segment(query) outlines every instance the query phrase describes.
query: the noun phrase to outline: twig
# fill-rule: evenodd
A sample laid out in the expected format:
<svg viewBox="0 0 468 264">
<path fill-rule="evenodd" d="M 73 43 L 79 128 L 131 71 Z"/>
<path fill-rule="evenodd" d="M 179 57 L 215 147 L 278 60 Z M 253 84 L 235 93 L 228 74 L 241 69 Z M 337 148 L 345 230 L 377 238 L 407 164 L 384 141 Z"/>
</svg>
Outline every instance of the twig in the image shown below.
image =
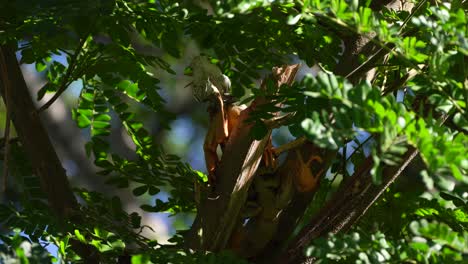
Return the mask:
<svg viewBox="0 0 468 264">
<path fill-rule="evenodd" d="M 86 35 L 80 42 L 77 48 L 71 58 L 69 66 L 62 81 L 61 85 L 53 97 L 37 110 L 37 114 L 43 111 L 52 105 L 68 87 L 71 82 L 70 80 L 69 80 L 76 66 L 76 63 L 81 50 L 85 44 L 88 37 Z"/>
<path fill-rule="evenodd" d="M 374 59 L 378 58 L 382 51 L 383 53 L 384 49 L 382 46 L 380 49 L 370 56 L 369 57 L 366 61 L 355 68 L 344 77 L 347 79 L 348 79 L 357 73 L 366 66 L 370 64 Z M 391 51 L 391 50 L 389 51 L 390 53 Z M 385 50 L 387 51 L 389 50 Z"/>
<path fill-rule="evenodd" d="M 368 210 L 377 200 L 382 194 L 401 174 L 408 166 L 415 157 L 419 154 L 419 150 L 415 149 L 409 149 L 406 154 L 401 165 L 396 169 L 381 186 L 377 186 L 373 185 L 369 192 L 364 194 L 368 197 L 371 197 L 371 199 L 368 199 L 368 203 L 363 205 L 360 209 L 361 211 L 355 219 L 351 221 L 344 227 L 346 230 L 350 228 L 352 224 L 356 223 L 363 215 L 365 215 Z"/>
<path fill-rule="evenodd" d="M 389 86 L 383 89 L 382 94 L 383 96 L 388 94 L 396 90 L 401 88 L 403 85 L 404 84 L 415 77 L 418 73 L 416 70 L 412 69 L 411 70 L 407 72 L 404 76 L 397 80 Z"/>
<path fill-rule="evenodd" d="M 407 24 L 419 10 L 426 2 L 428 0 L 421 0 L 423 1 L 419 2 L 415 9 L 412 10 L 414 11 L 410 13 L 403 22 L 398 32 L 398 35 L 403 34 L 403 30 Z"/>
<path fill-rule="evenodd" d="M 370 140 L 374 138 L 373 135 L 369 135 L 362 143 L 360 142 L 359 144 L 350 155 L 343 160 L 343 164 L 346 164 L 353 156 L 356 152 L 360 149 Z M 339 172 L 338 170 L 333 176 L 332 180 L 331 180 L 330 184 L 335 180 Z M 343 151 L 343 157 L 347 156 L 346 155 L 346 151 L 344 149 Z M 343 174 L 344 176 L 345 170 L 346 169 L 342 169 L 343 170 Z M 343 165 L 344 168 L 347 166 L 345 165 Z M 346 144 L 345 145 L 346 147 Z"/>
<path fill-rule="evenodd" d="M 274 117 L 263 121 L 267 128 L 269 129 L 273 129 L 278 128 L 284 125 L 294 117 L 296 113 L 294 112 L 290 113 L 288 113 L 282 116 Z"/>
</svg>

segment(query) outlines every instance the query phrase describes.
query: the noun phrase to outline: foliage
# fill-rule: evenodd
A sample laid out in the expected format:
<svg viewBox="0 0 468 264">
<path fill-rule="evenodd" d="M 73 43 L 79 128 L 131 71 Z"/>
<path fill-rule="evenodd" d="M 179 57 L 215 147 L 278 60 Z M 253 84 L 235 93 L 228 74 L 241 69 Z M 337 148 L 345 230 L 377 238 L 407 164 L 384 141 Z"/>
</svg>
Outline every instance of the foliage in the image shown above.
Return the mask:
<svg viewBox="0 0 468 264">
<path fill-rule="evenodd" d="M 438 223 L 430 223 L 426 221 L 419 222 L 415 221 L 411 223 L 413 237 L 408 241 L 401 239 L 389 240 L 383 233 L 367 234 L 364 232 L 341 235 L 318 239 L 316 243 L 308 249 L 307 255 L 316 257 L 321 260 L 317 263 L 389 263 L 393 262 L 398 263 L 463 263 L 463 254 L 466 254 L 466 231 L 464 237 L 457 234 L 446 225 Z M 363 233 L 366 235 L 361 237 Z"/>
<path fill-rule="evenodd" d="M 299 1 L 209 1 L 212 15 L 193 1 L 138 0 L 68 1 L 41 0 L 34 1 L 1 1 L 0 20 L 0 43 L 17 46 L 21 63 L 34 63 L 37 71 L 42 73 L 48 83 L 36 94 L 39 100 L 47 93 L 61 93 L 76 80 L 82 84 L 77 106 L 71 110 L 77 125 L 91 136 L 85 148 L 109 186 L 130 188 L 135 196 L 154 195 L 169 187 L 170 199 L 140 206 L 144 211 L 176 214 L 195 211 L 193 183 L 207 177 L 164 149 L 154 139 L 135 110 L 135 106 L 142 106 L 155 112 L 160 126 L 168 129 L 175 116 L 165 109 L 161 83 L 154 71 L 175 75 L 176 71 L 170 62 L 184 54 L 184 43 L 193 39 L 202 51 L 214 57 L 223 71 L 232 81 L 232 95 L 248 100 L 264 95 L 255 85 L 262 72 L 297 57 L 309 66 L 318 65 L 322 71 L 315 76 L 308 75 L 291 87 L 282 87 L 279 93 L 266 95 L 272 102 L 261 107 L 253 114 L 256 120 L 267 117 L 280 101 L 285 106 L 281 111 L 294 114 L 287 125 L 295 138 L 304 135 L 320 147 L 337 150 L 352 142 L 362 143 L 355 138 L 364 130 L 372 135 L 369 144 L 374 165 L 372 175 L 375 183 L 381 183 L 383 167 L 399 165 L 403 153 L 411 147 L 417 148 L 425 165 L 420 178 L 414 180 L 421 188 L 416 195 L 408 195 L 412 190 L 389 189 L 385 196 L 354 229 L 352 234 L 327 237 L 314 242 L 307 253 L 325 263 L 342 261 L 361 263 L 389 262 L 454 263 L 466 261 L 468 253 L 467 155 L 468 51 L 466 1 L 445 1 L 432 6 L 431 1 L 418 1 L 411 12 L 386 9 L 379 13 L 371 10 L 370 1 L 311 0 Z M 38 179 L 32 175 L 19 143 L 12 146 L 11 173 L 17 176 L 17 201 L 0 205 L 0 223 L 10 228 L 0 238 L 0 258 L 18 258 L 22 263 L 48 261 L 53 258 L 40 246 L 48 243 L 56 245 L 61 261 L 78 261 L 79 257 L 69 245 L 74 240 L 93 246 L 111 263 L 121 256 L 130 253 L 132 263 L 192 262 L 197 263 L 238 263 L 242 261 L 229 253 L 209 254 L 186 252 L 180 233 L 173 238 L 174 244 L 168 246 L 141 236 L 141 217 L 136 213 L 126 213 L 119 199 L 83 189 L 74 190 L 81 202 L 82 222 L 59 223 L 47 207 Z M 357 35 L 370 37 L 372 43 L 388 55 L 376 66 L 371 56 L 360 56 L 360 67 L 338 74 L 342 53 L 342 38 Z M 135 158 L 124 157 L 110 150 L 109 139 L 113 122 L 120 122 L 135 146 Z M 343 161 L 359 166 L 367 155 L 360 146 L 348 157 L 337 157 L 331 172 L 346 175 Z M 163 55 L 146 54 L 134 47 L 139 41 L 158 48 Z M 357 72 L 368 67 L 376 69 L 375 79 L 356 81 Z M 398 221 L 390 221 L 384 206 L 399 208 L 394 213 Z M 260 138 L 264 130 L 260 125 L 255 136 Z M 376 230 L 369 234 L 366 225 Z M 26 255 L 26 244 L 32 250 Z"/>
<path fill-rule="evenodd" d="M 393 190 L 387 192 L 383 199 L 374 206 L 352 233 L 338 236 L 331 236 L 317 240 L 307 249 L 307 254 L 318 258 L 320 263 L 339 263 L 343 262 L 356 263 L 413 263 L 463 263 L 466 257 L 467 233 L 467 210 L 465 200 L 443 193 L 447 200 L 439 197 L 430 199 L 420 197 L 421 193 L 411 193 Z M 447 201 L 453 199 L 460 199 L 457 206 L 447 206 Z"/>
</svg>

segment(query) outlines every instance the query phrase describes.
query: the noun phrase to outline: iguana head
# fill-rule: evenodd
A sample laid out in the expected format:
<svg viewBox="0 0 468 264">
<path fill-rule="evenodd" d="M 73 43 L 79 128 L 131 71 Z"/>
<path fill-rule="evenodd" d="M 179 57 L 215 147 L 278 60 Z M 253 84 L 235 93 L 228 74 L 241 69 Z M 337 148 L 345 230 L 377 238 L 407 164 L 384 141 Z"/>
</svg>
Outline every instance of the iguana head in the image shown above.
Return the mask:
<svg viewBox="0 0 468 264">
<path fill-rule="evenodd" d="M 223 74 L 217 66 L 211 63 L 208 57 L 204 56 L 196 56 L 192 61 L 190 65 L 192 69 L 193 80 L 192 85 L 193 92 L 194 96 L 197 101 L 209 101 L 213 98 L 218 94 L 224 95 L 224 94 L 229 92 L 230 87 L 231 83 L 228 77 Z"/>
</svg>

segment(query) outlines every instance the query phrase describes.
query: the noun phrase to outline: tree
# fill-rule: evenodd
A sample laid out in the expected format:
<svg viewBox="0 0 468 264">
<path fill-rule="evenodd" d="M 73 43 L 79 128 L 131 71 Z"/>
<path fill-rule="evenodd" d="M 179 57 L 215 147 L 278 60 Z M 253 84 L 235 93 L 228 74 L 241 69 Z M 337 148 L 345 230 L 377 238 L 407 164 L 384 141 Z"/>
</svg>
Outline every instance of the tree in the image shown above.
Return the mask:
<svg viewBox="0 0 468 264">
<path fill-rule="evenodd" d="M 263 1 L 62 1 L 42 0 L 33 2 L 19 1 L 1 1 L 0 22 L 0 87 L 4 103 L 3 179 L 9 179 L 0 210 L 2 229 L 0 252 L 3 259 L 19 259 L 22 263 L 52 261 L 43 244 L 56 244 L 61 262 L 104 263 L 209 263 L 250 261 L 255 263 L 354 262 L 462 263 L 468 259 L 468 231 L 467 154 L 468 50 L 466 13 L 467 1 Z M 175 65 L 191 40 L 231 79 L 231 95 L 249 106 L 240 115 L 238 124 L 225 144 L 214 183 L 208 186 L 207 176 L 174 155 L 152 136 L 138 112 L 137 104 L 156 112 L 159 128 L 169 128 L 175 116 L 169 111 L 161 94 L 165 88 L 154 75 L 164 71 L 176 77 Z M 105 179 L 106 185 L 131 189 L 135 196 L 158 194 L 162 189 L 170 192 L 169 200 L 140 205 L 147 212 L 197 213 L 189 230 L 180 230 L 166 245 L 144 237 L 140 214 L 126 212 L 118 196 L 76 187 L 69 180 L 40 117 L 75 81 L 81 82 L 78 104 L 71 109 L 76 125 L 88 133 L 91 140 L 83 147 L 99 169 L 94 178 Z M 276 167 L 266 164 L 272 130 L 287 127 L 295 139 L 275 149 L 286 153 Z M 111 148 L 111 126 L 120 122 L 135 146 L 133 155 L 121 155 Z M 47 81 L 35 96 L 30 96 L 20 65 L 33 63 Z M 293 81 L 297 67 L 317 69 Z M 46 103 L 36 108 L 33 97 L 42 98 L 48 93 L 54 94 Z M 17 136 L 10 134 L 10 119 Z M 67 57 L 61 63 L 56 57 Z"/>
</svg>

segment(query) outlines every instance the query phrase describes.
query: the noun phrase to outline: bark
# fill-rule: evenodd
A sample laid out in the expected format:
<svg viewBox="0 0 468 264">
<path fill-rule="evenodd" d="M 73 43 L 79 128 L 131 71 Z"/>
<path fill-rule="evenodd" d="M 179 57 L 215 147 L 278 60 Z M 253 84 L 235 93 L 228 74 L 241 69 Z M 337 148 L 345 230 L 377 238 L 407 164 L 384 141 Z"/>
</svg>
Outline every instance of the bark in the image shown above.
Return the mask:
<svg viewBox="0 0 468 264">
<path fill-rule="evenodd" d="M 401 174 L 404 170 L 417 155 L 418 151 L 411 147 L 403 157 L 402 162 L 399 166 L 388 166 L 384 168 L 382 184 L 378 185 L 373 184 L 370 173 L 373 163 L 371 157 L 365 160 L 358 171 L 348 179 L 346 183 L 342 185 L 332 198 L 300 233 L 294 241 L 289 246 L 285 254 L 279 259 L 278 263 L 300 263 L 306 260 L 302 254 L 312 240 L 330 233 L 345 232 L 365 214 L 372 204 L 374 204 L 381 195 Z"/>
<path fill-rule="evenodd" d="M 295 192 L 287 207 L 282 211 L 279 217 L 277 230 L 269 243 L 253 259 L 255 263 L 269 263 L 281 254 L 281 250 L 286 244 L 289 238 L 296 228 L 302 217 L 307 207 L 308 207 L 315 196 L 316 190 L 306 192 Z M 317 171 L 319 171 L 324 168 L 328 168 L 330 164 L 329 163 L 336 155 L 337 152 L 319 148 L 310 142 L 306 142 L 301 149 L 301 153 L 303 157 L 308 157 L 317 154 L 324 158 L 325 162 L 318 168 L 311 168 Z M 287 160 L 278 171 L 279 173 L 287 171 L 296 171 L 294 168 L 301 165 L 294 155 L 288 155 Z M 317 177 L 323 178 L 325 171 Z M 283 175 L 276 175 L 277 177 L 281 177 Z"/>
<path fill-rule="evenodd" d="M 24 149 L 33 166 L 34 172 L 41 180 L 42 188 L 47 195 L 50 206 L 59 216 L 64 216 L 72 210 L 77 208 L 77 203 L 74 197 L 64 170 L 58 158 L 54 149 L 37 113 L 22 74 L 18 63 L 14 51 L 6 46 L 2 46 L 0 51 L 1 61 L 2 85 L 2 94 L 8 96 L 8 98 L 3 97 L 8 110 L 11 114 L 12 120 Z"/>
<path fill-rule="evenodd" d="M 257 99 L 246 109 L 242 111 L 239 119 L 238 126 L 231 134 L 226 145 L 220 162 L 216 170 L 216 185 L 213 191 L 207 196 L 200 201 L 199 210 L 194 222 L 187 236 L 187 244 L 189 248 L 215 251 L 219 251 L 225 249 L 233 229 L 239 218 L 239 213 L 246 200 L 248 190 L 258 166 L 271 132 L 270 130 L 262 140 L 255 140 L 252 136 L 253 123 L 247 121 L 256 107 L 266 102 L 266 99 L 262 97 Z M 292 66 L 284 66 L 280 68 L 274 68 L 272 75 L 266 78 L 271 78 L 277 85 L 278 89 L 283 83 L 292 84 L 299 65 Z M 266 85 L 265 81 L 262 86 Z"/>
<path fill-rule="evenodd" d="M 386 183 L 378 186 L 373 185 L 369 172 L 372 165 L 371 161 L 367 161 L 358 171 L 359 175 L 353 177 L 341 186 L 340 189 L 315 218 L 288 244 L 289 238 L 306 209 L 314 197 L 315 191 L 304 193 L 296 192 L 288 205 L 279 216 L 278 225 L 274 225 L 275 231 L 271 240 L 266 246 L 251 259 L 257 263 L 269 263 L 273 261 L 280 263 L 297 263 L 305 260 L 302 256 L 302 251 L 312 239 L 325 235 L 329 232 L 345 231 L 362 216 L 388 186 L 392 182 L 399 176 L 402 170 L 414 157 L 414 153 L 408 157 L 408 162 L 397 168 L 386 168 L 385 173 L 392 176 L 385 176 Z M 239 136 L 234 138 L 238 141 L 225 151 L 219 170 L 221 177 L 221 191 L 211 199 L 206 199 L 201 207 L 191 231 L 190 239 L 192 248 L 210 249 L 215 251 L 223 249 L 226 245 L 227 238 L 231 235 L 232 226 L 238 218 L 238 214 L 229 214 L 231 226 L 226 229 L 224 223 L 223 214 L 231 197 L 232 187 L 238 177 L 241 165 L 233 161 L 238 159 L 243 160 L 247 154 L 247 150 L 253 141 L 247 136 L 249 127 L 241 127 Z M 372 39 L 375 35 L 348 35 L 344 34 L 343 39 L 346 48 L 341 60 L 336 67 L 335 74 L 347 76 L 353 84 L 362 79 L 372 79 L 375 72 L 373 68 L 376 63 L 380 63 L 389 50 L 377 45 Z M 303 154 L 304 160 L 317 154 L 324 159 L 319 168 L 312 168 L 316 171 L 326 170 L 337 152 L 324 150 L 310 144 L 304 144 L 299 151 Z M 408 9 L 412 6 L 405 6 L 398 1 L 388 1 L 384 4 L 389 8 L 400 9 Z M 283 168 L 277 171 L 293 171 L 298 164 L 293 162 L 286 162 Z M 223 236 L 224 240 L 214 247 L 207 246 L 216 235 Z M 250 177 L 242 192 L 244 196 L 235 203 L 238 208 L 245 199 L 246 192 L 251 181 Z M 384 3 L 378 3 L 372 6 L 376 12 L 383 7 Z M 369 59 L 362 65 L 360 55 L 365 55 Z M 295 157 L 293 153 L 289 153 L 287 159 L 291 161 Z M 256 153 L 255 161 L 257 162 L 262 153 Z M 263 143 L 255 145 L 262 148 Z M 197 234 L 204 234 L 198 238 Z M 253 168 L 259 167 L 256 163 Z M 247 237 L 246 241 L 253 240 Z M 329 221 L 330 217 L 334 221 Z M 218 243 L 217 238 L 214 243 Z"/>
<path fill-rule="evenodd" d="M 39 177 L 42 190 L 47 196 L 49 206 L 59 219 L 63 221 L 76 214 L 78 209 L 78 204 L 74 196 L 65 172 L 53 147 L 47 133 L 35 108 L 27 86 L 16 58 L 15 52 L 12 48 L 5 46 L 0 46 L 0 87 L 3 99 L 7 109 L 10 115 L 22 146 L 33 168 L 33 173 Z M 75 241 L 71 241 L 71 245 L 75 252 L 81 256 L 88 263 L 98 263 L 99 256 L 97 250 L 91 246 Z"/>
<path fill-rule="evenodd" d="M 388 186 L 400 175 L 402 171 L 416 155 L 411 149 L 406 155 L 408 160 L 398 167 L 388 167 L 384 169 L 387 181 L 381 185 L 373 185 L 371 177 L 368 173 L 372 165 L 370 161 L 366 161 L 361 167 L 357 169 L 361 176 L 351 178 L 348 182 L 344 182 L 340 188 L 326 205 L 322 209 L 320 213 L 289 243 L 288 239 L 294 230 L 293 228 L 300 220 L 307 207 L 313 199 L 314 194 L 296 194 L 293 198 L 290 205 L 281 216 L 280 223 L 278 229 L 283 231 L 276 234 L 272 241 L 258 257 L 256 262 L 269 263 L 273 262 L 282 263 L 299 263 L 307 260 L 303 256 L 303 248 L 315 238 L 326 235 L 331 232 L 345 231 L 360 218 Z M 356 83 L 360 80 L 374 78 L 374 65 L 380 63 L 388 53 L 388 50 L 378 46 L 372 41 L 373 35 L 342 35 L 345 46 L 345 51 L 334 72 L 338 75 L 348 77 L 351 82 Z M 373 1 L 371 8 L 377 12 L 384 7 L 396 10 L 404 10 L 409 11 L 413 8 L 413 4 L 397 0 L 392 1 Z M 326 169 L 337 153 L 330 153 L 320 169 Z M 369 59 L 363 64 L 358 58 L 363 55 Z M 308 151 L 305 144 L 300 151 L 304 152 Z M 329 217 L 336 219 L 330 223 Z M 357 194 L 352 191 L 358 191 L 363 193 Z M 310 155 L 318 153 L 313 151 Z M 309 158 L 304 155 L 304 159 Z M 397 173 L 392 173 L 395 169 Z"/>
</svg>

